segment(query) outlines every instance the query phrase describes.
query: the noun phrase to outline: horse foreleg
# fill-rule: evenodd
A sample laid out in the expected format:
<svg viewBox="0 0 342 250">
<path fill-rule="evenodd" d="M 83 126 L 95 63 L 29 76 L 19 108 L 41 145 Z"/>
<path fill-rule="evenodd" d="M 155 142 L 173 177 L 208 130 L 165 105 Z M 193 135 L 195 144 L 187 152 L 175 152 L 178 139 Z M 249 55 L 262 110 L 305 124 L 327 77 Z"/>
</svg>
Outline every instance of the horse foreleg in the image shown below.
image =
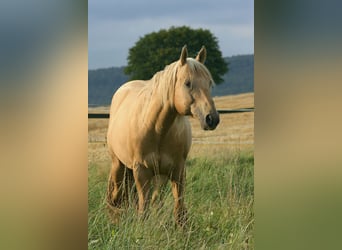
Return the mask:
<svg viewBox="0 0 342 250">
<path fill-rule="evenodd" d="M 175 169 L 171 177 L 172 187 L 172 191 L 174 199 L 175 204 L 174 207 L 174 214 L 176 221 L 177 225 L 184 226 L 187 220 L 187 211 L 184 204 L 184 199 L 185 179 L 185 169 L 183 164 L 180 168 Z"/>
<path fill-rule="evenodd" d="M 149 169 L 142 165 L 138 164 L 134 167 L 133 172 L 133 174 L 136 185 L 136 187 L 138 195 L 138 211 L 140 215 L 142 215 L 146 209 L 147 206 L 149 201 L 149 197 L 150 183 L 153 176 L 153 172 Z"/>
<path fill-rule="evenodd" d="M 161 208 L 161 203 L 163 199 L 163 192 L 161 191 L 165 186 L 168 180 L 168 177 L 163 175 L 155 175 L 153 179 L 153 190 L 151 204 L 154 205 L 158 202 L 158 204 Z"/>
</svg>

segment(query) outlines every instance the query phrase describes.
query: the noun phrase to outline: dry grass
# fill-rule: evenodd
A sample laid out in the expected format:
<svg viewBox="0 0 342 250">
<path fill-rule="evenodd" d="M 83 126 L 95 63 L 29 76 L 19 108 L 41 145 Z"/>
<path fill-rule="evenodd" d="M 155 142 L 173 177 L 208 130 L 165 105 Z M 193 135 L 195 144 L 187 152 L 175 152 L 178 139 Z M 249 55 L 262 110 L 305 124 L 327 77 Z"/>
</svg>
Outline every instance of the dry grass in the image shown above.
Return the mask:
<svg viewBox="0 0 342 250">
<path fill-rule="evenodd" d="M 220 114 L 220 123 L 215 131 L 205 131 L 201 130 L 199 122 L 191 117 L 190 121 L 192 125 L 193 138 L 193 142 L 190 154 L 190 158 L 202 155 L 214 156 L 218 156 L 232 152 L 241 151 L 253 151 L 254 147 L 254 112 L 246 112 L 248 113 L 225 114 Z M 88 158 L 89 162 L 109 162 L 109 159 L 105 140 L 108 124 L 108 119 L 88 119 Z M 252 93 L 238 95 L 218 97 L 214 98 L 217 109 L 233 109 L 254 107 L 254 94 Z M 93 113 L 108 112 L 109 107 L 99 107 L 95 108 L 89 108 L 89 113 Z"/>
</svg>

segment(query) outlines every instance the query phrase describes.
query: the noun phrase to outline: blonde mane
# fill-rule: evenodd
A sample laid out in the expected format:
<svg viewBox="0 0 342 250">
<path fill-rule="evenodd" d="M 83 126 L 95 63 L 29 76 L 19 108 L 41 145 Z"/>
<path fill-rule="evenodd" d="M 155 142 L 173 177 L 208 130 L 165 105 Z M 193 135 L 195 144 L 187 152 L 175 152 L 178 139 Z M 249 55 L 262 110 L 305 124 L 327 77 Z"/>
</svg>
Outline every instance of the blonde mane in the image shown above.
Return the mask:
<svg viewBox="0 0 342 250">
<path fill-rule="evenodd" d="M 168 102 L 172 105 L 173 105 L 173 97 L 175 93 L 176 78 L 177 76 L 178 62 L 175 62 L 171 64 L 166 66 L 163 70 L 158 72 L 152 77 L 151 82 L 151 87 L 152 91 L 157 91 L 158 95 L 162 98 L 162 103 L 163 105 Z"/>
<path fill-rule="evenodd" d="M 151 84 L 146 84 L 146 88 L 151 88 L 151 91 L 157 91 L 158 95 L 162 98 L 162 104 L 169 103 L 173 107 L 173 98 L 175 94 L 175 88 L 177 77 L 177 71 L 180 66 L 180 62 L 176 61 L 168 65 L 162 70 L 156 73 L 151 79 Z M 190 81 L 193 81 L 195 75 L 207 79 L 210 87 L 214 86 L 215 84 L 209 71 L 203 64 L 192 58 L 187 58 L 187 64 L 189 69 L 188 73 L 189 75 Z"/>
</svg>

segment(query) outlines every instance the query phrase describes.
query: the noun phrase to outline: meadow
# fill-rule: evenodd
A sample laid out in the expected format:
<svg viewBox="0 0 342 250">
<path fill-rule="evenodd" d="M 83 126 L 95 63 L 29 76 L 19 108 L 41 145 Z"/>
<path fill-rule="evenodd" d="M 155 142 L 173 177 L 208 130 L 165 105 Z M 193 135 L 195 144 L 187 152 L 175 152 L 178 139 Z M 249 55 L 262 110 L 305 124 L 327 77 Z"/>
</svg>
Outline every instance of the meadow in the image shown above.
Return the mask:
<svg viewBox="0 0 342 250">
<path fill-rule="evenodd" d="M 121 212 L 119 224 L 114 224 L 110 221 L 105 204 L 105 195 L 110 162 L 105 141 L 108 119 L 90 119 L 88 129 L 88 249 L 254 249 L 254 213 L 253 209 L 254 201 L 254 112 L 249 113 L 229 114 L 221 115 L 221 122 L 215 131 L 201 131 L 198 121 L 191 119 L 193 134 L 193 144 L 186 165 L 187 169 L 185 199 L 189 215 L 189 221 L 185 230 L 175 226 L 173 215 L 173 199 L 169 184 L 165 189 L 163 206 L 150 207 L 147 219 L 143 220 L 139 218 L 133 205 Z M 214 99 L 218 109 L 229 109 L 249 107 L 254 107 L 254 94 L 243 94 L 242 95 L 219 97 Z M 88 112 L 108 112 L 108 107 L 91 108 Z"/>
</svg>

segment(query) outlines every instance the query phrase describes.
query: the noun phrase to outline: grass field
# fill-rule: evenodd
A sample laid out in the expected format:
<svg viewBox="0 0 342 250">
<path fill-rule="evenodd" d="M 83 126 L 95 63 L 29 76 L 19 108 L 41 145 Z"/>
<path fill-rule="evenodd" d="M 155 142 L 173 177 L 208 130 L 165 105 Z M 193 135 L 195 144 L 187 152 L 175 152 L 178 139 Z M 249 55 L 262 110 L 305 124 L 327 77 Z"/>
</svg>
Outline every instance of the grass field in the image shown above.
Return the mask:
<svg viewBox="0 0 342 250">
<path fill-rule="evenodd" d="M 254 249 L 254 214 L 253 210 L 254 196 L 254 158 L 253 154 L 254 142 L 254 113 L 237 114 L 221 115 L 221 121 L 216 130 L 204 132 L 200 130 L 198 121 L 191 120 L 193 131 L 193 145 L 187 161 L 187 175 L 185 197 L 190 219 L 187 228 L 183 230 L 174 226 L 173 209 L 173 200 L 169 184 L 165 191 L 165 202 L 162 208 L 151 207 L 148 219 L 142 220 L 138 217 L 134 207 L 130 207 L 121 213 L 120 224 L 111 224 L 105 206 L 105 194 L 110 163 L 105 142 L 108 120 L 93 119 L 89 120 L 88 167 L 88 249 Z M 254 106 L 254 94 L 249 94 L 215 98 L 216 108 L 241 108 Z M 108 107 L 91 109 L 89 112 L 108 111 Z"/>
</svg>

